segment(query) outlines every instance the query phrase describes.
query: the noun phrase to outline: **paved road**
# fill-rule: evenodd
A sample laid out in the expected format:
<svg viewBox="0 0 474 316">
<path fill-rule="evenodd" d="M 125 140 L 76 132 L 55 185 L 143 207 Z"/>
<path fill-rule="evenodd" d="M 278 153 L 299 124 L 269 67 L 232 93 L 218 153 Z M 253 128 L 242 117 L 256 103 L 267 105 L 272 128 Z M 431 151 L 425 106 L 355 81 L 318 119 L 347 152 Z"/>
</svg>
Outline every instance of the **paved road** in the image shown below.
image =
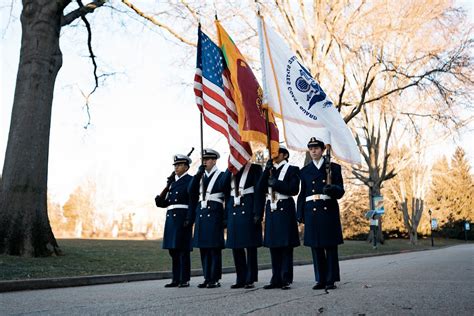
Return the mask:
<svg viewBox="0 0 474 316">
<path fill-rule="evenodd" d="M 0 315 L 68 315 L 127 314 L 140 315 L 185 314 L 234 314 L 273 315 L 277 314 L 296 315 L 306 314 L 381 315 L 474 315 L 474 244 L 468 244 L 442 249 L 352 260 L 341 262 L 342 281 L 337 289 L 327 293 L 310 289 L 314 283 L 312 266 L 295 267 L 295 281 L 291 290 L 265 290 L 261 287 L 269 281 L 271 270 L 260 271 L 260 281 L 257 288 L 250 290 L 232 290 L 228 287 L 234 282 L 235 274 L 225 275 L 222 281 L 222 287 L 217 289 L 199 289 L 195 287 L 201 281 L 202 277 L 192 278 L 192 287 L 181 289 L 166 289 L 162 287 L 168 280 L 151 281 L 82 287 L 18 292 L 4 293 L 0 294 Z"/>
</svg>

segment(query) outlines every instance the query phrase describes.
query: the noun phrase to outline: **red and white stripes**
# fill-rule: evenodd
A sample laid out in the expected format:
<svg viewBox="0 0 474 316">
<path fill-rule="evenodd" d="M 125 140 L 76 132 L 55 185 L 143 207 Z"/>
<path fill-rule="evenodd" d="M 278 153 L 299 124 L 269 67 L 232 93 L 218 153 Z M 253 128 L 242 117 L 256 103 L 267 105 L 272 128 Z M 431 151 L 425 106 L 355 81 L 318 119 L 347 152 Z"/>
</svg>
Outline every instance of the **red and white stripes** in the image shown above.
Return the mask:
<svg viewBox="0 0 474 316">
<path fill-rule="evenodd" d="M 196 97 L 196 103 L 203 116 L 205 122 L 214 129 L 218 131 L 226 137 L 228 141 L 230 152 L 228 163 L 228 168 L 234 175 L 252 158 L 252 152 L 249 143 L 242 141 L 239 134 L 237 110 L 232 98 L 230 88 L 230 82 L 228 79 L 228 71 L 225 70 L 223 76 L 224 90 L 210 81 L 203 77 L 201 69 L 197 68 L 194 80 L 194 90 Z"/>
</svg>

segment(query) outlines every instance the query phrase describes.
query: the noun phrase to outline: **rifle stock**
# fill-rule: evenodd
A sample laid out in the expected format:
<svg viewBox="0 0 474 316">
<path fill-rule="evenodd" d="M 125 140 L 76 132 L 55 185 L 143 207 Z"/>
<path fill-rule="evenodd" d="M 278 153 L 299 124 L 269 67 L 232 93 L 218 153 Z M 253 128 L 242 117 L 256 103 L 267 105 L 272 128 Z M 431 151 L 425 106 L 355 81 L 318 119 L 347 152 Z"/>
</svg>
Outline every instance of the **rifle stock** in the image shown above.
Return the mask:
<svg viewBox="0 0 474 316">
<path fill-rule="evenodd" d="M 331 149 L 330 145 L 326 145 L 327 147 L 327 153 L 325 156 L 325 165 L 327 176 L 327 184 L 332 184 L 331 159 Z"/>
</svg>

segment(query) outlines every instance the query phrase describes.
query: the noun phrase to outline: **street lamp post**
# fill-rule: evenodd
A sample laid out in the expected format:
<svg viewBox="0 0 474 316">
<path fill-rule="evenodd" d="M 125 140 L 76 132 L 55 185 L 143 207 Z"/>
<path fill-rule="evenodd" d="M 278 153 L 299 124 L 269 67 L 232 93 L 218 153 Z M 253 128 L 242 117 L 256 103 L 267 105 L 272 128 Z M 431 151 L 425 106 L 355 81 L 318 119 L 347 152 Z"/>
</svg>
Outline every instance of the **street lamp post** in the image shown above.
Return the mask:
<svg viewBox="0 0 474 316">
<path fill-rule="evenodd" d="M 433 230 L 432 217 L 431 219 L 432 212 L 430 208 L 428 211 L 430 219 L 430 230 L 431 242 L 431 246 L 434 247 Z"/>
<path fill-rule="evenodd" d="M 464 231 L 465 237 L 465 241 L 466 243 L 468 239 L 467 238 L 467 230 L 469 229 L 467 229 L 469 226 L 468 222 L 465 218 L 464 223 Z"/>
</svg>

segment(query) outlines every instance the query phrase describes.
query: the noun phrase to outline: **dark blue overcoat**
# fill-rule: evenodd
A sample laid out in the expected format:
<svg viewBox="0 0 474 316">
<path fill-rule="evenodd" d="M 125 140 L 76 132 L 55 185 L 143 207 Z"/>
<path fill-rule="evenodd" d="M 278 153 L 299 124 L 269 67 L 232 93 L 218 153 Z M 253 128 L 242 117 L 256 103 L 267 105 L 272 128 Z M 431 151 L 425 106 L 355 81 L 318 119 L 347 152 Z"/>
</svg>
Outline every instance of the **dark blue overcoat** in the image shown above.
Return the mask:
<svg viewBox="0 0 474 316">
<path fill-rule="evenodd" d="M 254 203 L 255 197 L 254 193 L 245 194 L 240 199 L 240 205 L 236 205 L 232 193 L 231 182 L 234 182 L 236 187 L 238 187 L 245 168 L 242 168 L 233 179 L 231 172 L 227 169 L 224 179 L 224 188 L 226 200 L 225 218 L 227 222 L 227 231 L 226 248 L 237 248 L 262 247 L 262 226 L 260 222 L 256 224 L 254 222 L 254 217 L 256 213 L 255 208 L 256 204 Z M 262 174 L 262 167 L 256 164 L 252 164 L 250 168 L 244 186 L 244 190 L 253 187 L 256 191 L 256 185 Z"/>
<path fill-rule="evenodd" d="M 343 243 L 342 231 L 340 218 L 339 207 L 337 199 L 342 197 L 344 193 L 343 181 L 341 173 L 341 166 L 335 163 L 331 163 L 332 184 L 338 187 L 336 194 L 333 198 L 326 200 L 306 201 L 306 197 L 316 194 L 323 194 L 323 188 L 327 183 L 327 175 L 325 165 L 318 169 L 312 161 L 300 171 L 301 182 L 301 190 L 298 199 L 298 209 L 297 214 L 298 220 L 304 222 L 305 226 L 304 235 L 304 245 L 312 247 L 326 247 L 338 245 Z"/>
<path fill-rule="evenodd" d="M 274 187 L 274 191 L 291 197 L 277 201 L 277 210 L 272 210 L 270 206 L 270 201 L 266 201 L 266 194 L 268 190 L 269 169 L 264 171 L 257 185 L 259 205 L 264 205 L 265 213 L 265 225 L 263 245 L 268 248 L 287 247 L 296 247 L 300 245 L 296 216 L 296 208 L 293 196 L 298 195 L 300 181 L 299 174 L 299 168 L 295 166 L 290 166 L 287 171 L 282 181 L 277 180 Z M 277 179 L 283 167 L 276 169 L 273 168 L 273 177 Z M 259 211 L 262 212 L 262 208 L 258 207 Z"/>
<path fill-rule="evenodd" d="M 191 243 L 191 227 L 184 227 L 184 222 L 187 216 L 188 208 L 175 208 L 167 211 L 164 232 L 162 248 L 165 249 L 169 249 L 192 250 Z M 165 198 L 163 199 L 158 196 L 155 199 L 156 206 L 165 208 L 171 205 L 180 204 L 185 205 L 189 205 L 188 187 L 193 177 L 187 174 L 171 184 L 169 191 Z"/>
<path fill-rule="evenodd" d="M 203 208 L 201 207 L 199 191 L 201 177 L 196 175 L 190 183 L 188 190 L 191 199 L 190 208 L 188 214 L 188 218 L 190 222 L 194 223 L 194 227 L 193 246 L 199 248 L 224 248 L 224 210 L 223 203 L 212 201 L 207 201 L 207 207 Z M 224 173 L 222 172 L 218 177 L 210 194 L 219 193 L 223 193 L 223 181 Z M 204 191 L 206 191 L 212 177 L 216 171 L 214 171 L 208 178 L 204 173 L 203 177 Z"/>
</svg>

